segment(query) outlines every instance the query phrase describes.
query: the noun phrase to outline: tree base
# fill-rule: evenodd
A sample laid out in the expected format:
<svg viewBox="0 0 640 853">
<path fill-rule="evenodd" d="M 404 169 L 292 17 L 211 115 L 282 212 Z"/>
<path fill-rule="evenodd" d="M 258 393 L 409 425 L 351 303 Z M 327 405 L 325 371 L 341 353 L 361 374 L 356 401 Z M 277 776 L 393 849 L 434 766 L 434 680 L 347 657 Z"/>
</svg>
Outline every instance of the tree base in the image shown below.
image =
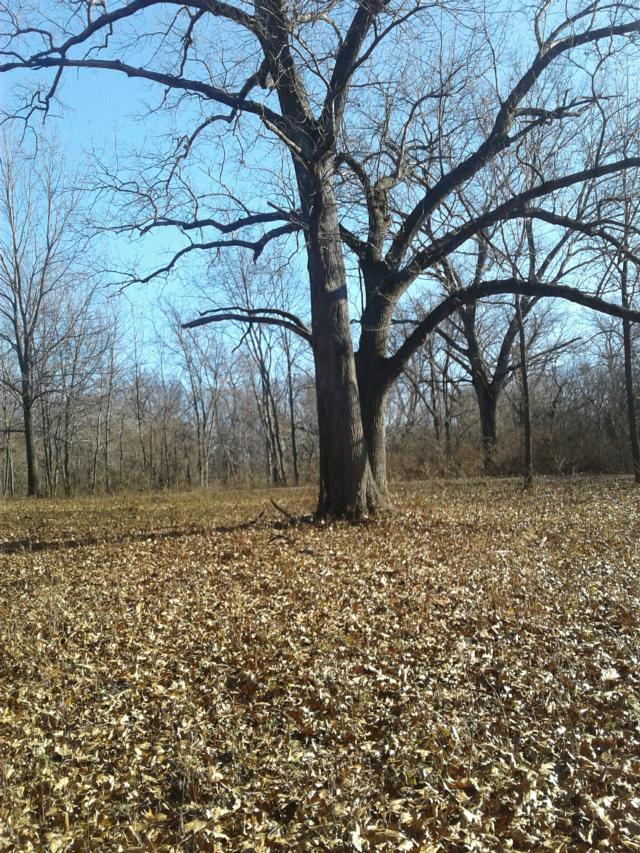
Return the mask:
<svg viewBox="0 0 640 853">
<path fill-rule="evenodd" d="M 368 471 L 357 489 L 349 488 L 346 494 L 342 488 L 327 488 L 324 483 L 321 483 L 317 506 L 315 515 L 317 519 L 325 519 L 344 520 L 354 523 L 358 523 L 370 517 L 392 509 L 387 489 L 380 488 L 375 482 L 371 474 Z"/>
</svg>

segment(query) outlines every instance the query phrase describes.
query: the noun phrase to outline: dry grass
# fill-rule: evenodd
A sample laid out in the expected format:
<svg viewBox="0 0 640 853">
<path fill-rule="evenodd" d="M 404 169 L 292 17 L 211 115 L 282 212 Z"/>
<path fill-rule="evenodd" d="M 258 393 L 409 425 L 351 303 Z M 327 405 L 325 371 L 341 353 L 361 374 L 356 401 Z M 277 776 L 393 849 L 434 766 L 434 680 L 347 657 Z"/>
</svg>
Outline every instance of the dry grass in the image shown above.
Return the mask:
<svg viewBox="0 0 640 853">
<path fill-rule="evenodd" d="M 395 515 L 354 528 L 344 525 L 291 527 L 269 509 L 254 526 L 232 529 L 268 506 L 268 495 L 170 495 L 112 500 L 13 503 L 0 510 L 0 850 L 174 850 L 640 850 L 640 696 L 639 651 L 640 498 L 627 480 L 596 483 L 545 483 L 529 496 L 511 482 L 400 487 Z M 312 506 L 310 492 L 283 492 L 276 498 L 296 513 Z"/>
</svg>

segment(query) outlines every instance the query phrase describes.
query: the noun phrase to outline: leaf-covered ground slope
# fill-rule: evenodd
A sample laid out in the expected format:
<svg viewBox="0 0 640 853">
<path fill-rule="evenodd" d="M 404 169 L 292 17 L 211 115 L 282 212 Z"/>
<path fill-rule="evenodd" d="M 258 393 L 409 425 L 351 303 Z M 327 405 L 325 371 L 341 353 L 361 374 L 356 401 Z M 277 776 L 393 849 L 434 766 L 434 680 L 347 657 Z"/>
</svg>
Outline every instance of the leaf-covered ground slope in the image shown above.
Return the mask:
<svg viewBox="0 0 640 853">
<path fill-rule="evenodd" d="M 296 527 L 270 509 L 251 526 L 233 527 L 269 506 L 267 494 L 160 497 L 6 504 L 0 517 L 0 850 L 174 850 L 640 850 L 640 702 L 639 649 L 640 497 L 629 481 L 604 480 L 596 483 L 544 483 L 530 496 L 513 483 L 419 485 L 397 489 L 395 515 L 356 527 L 302 524 Z M 311 493 L 283 492 L 276 497 L 292 511 L 309 510 Z"/>
</svg>

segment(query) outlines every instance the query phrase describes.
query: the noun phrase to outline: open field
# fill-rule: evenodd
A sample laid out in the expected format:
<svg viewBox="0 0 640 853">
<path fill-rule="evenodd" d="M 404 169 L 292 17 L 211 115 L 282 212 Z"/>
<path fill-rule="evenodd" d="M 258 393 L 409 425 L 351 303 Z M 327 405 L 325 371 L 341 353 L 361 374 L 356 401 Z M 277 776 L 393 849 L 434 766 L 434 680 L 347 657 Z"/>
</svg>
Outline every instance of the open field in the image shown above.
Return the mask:
<svg viewBox="0 0 640 853">
<path fill-rule="evenodd" d="M 627 479 L 594 482 L 545 482 L 530 496 L 512 482 L 402 486 L 396 490 L 397 513 L 360 526 L 291 524 L 269 505 L 269 493 L 132 497 L 113 499 L 5 504 L 0 509 L 0 850 L 163 850 L 640 850 L 640 494 Z M 311 492 L 283 491 L 275 498 L 293 512 L 310 511 Z"/>
</svg>

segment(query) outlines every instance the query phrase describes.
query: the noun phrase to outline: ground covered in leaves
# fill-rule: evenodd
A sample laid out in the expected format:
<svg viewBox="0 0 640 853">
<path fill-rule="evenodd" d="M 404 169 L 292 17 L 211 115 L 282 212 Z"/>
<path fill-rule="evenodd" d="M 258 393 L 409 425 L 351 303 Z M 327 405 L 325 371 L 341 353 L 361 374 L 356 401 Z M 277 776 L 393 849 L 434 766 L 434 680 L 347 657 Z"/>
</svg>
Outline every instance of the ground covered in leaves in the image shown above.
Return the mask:
<svg viewBox="0 0 640 853">
<path fill-rule="evenodd" d="M 271 507 L 268 494 L 177 496 L 6 504 L 0 508 L 0 849 L 59 851 L 391 850 L 450 851 L 640 849 L 640 651 L 640 496 L 629 480 L 594 482 L 544 482 L 528 495 L 515 482 L 426 484 L 397 488 L 395 514 L 360 526 L 291 524 Z M 275 497 L 292 512 L 310 511 L 311 493 L 287 491 Z"/>
</svg>

